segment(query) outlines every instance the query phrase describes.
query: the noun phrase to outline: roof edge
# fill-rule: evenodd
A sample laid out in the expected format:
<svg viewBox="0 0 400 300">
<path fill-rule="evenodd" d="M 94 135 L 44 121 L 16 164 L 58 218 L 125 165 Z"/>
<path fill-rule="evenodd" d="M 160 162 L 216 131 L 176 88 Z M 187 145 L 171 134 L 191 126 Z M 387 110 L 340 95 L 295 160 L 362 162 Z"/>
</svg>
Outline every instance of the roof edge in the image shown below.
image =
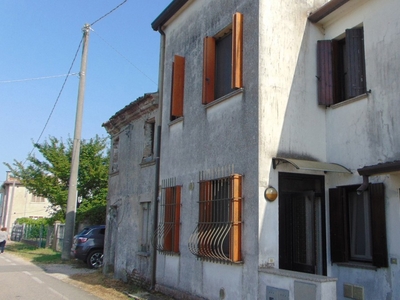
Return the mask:
<svg viewBox="0 0 400 300">
<path fill-rule="evenodd" d="M 357 169 L 359 175 L 364 176 L 369 176 L 381 174 L 386 174 L 394 172 L 399 172 L 400 170 L 400 161 L 398 160 L 396 161 L 389 162 L 383 163 L 379 163 L 375 165 L 367 166 L 362 167 L 364 168 Z"/>
<path fill-rule="evenodd" d="M 154 31 L 158 31 L 160 28 L 162 26 L 173 16 L 190 0 L 173 0 L 161 13 L 151 24 L 152 27 Z"/>
<path fill-rule="evenodd" d="M 308 18 L 312 23 L 316 23 L 318 22 L 343 5 L 348 2 L 350 1 L 348 0 L 331 0 L 316 10 L 311 13 Z"/>
</svg>

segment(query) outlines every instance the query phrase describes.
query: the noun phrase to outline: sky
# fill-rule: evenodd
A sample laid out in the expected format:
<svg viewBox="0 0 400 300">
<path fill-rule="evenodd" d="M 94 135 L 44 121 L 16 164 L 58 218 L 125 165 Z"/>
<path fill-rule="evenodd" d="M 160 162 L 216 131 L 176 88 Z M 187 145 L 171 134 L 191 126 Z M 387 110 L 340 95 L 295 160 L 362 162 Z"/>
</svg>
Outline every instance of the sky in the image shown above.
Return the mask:
<svg viewBox="0 0 400 300">
<path fill-rule="evenodd" d="M 85 24 L 92 24 L 89 39 L 81 139 L 89 139 L 98 135 L 105 138 L 109 135 L 101 125 L 117 112 L 133 101 L 147 93 L 156 92 L 158 79 L 160 40 L 160 34 L 151 28 L 151 24 L 173 0 L 101 0 L 69 0 L 65 1 L 45 0 L 0 0 L 0 160 L 0 185 L 6 178 L 7 167 L 4 162 L 13 164 L 14 160 L 24 162 L 30 152 L 40 158 L 38 151 L 34 150 L 33 143 L 42 143 L 52 136 L 64 141 L 74 137 L 82 47 L 78 48 L 83 35 L 82 30 Z M 75 75 L 66 76 L 72 65 L 70 73 Z"/>
</svg>

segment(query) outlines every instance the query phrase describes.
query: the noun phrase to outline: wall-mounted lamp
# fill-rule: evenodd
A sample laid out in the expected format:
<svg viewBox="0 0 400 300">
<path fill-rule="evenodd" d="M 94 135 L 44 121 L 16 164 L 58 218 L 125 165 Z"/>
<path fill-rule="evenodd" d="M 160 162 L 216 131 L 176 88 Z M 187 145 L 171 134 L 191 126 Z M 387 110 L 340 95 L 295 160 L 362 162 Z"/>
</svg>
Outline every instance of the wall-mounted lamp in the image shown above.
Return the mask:
<svg viewBox="0 0 400 300">
<path fill-rule="evenodd" d="M 274 201 L 277 198 L 278 194 L 277 190 L 275 188 L 270 186 L 271 187 L 268 187 L 265 191 L 264 195 L 266 199 L 270 201 Z"/>
</svg>

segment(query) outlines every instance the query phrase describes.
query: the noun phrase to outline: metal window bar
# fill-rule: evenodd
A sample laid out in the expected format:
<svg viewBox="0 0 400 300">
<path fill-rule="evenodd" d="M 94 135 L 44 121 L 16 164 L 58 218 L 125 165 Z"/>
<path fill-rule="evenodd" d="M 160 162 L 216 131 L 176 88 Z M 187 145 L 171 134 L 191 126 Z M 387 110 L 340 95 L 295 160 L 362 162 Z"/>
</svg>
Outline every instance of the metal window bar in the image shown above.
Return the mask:
<svg viewBox="0 0 400 300">
<path fill-rule="evenodd" d="M 223 174 L 234 169 L 229 168 L 217 169 L 210 172 L 200 173 L 199 221 L 189 240 L 188 246 L 191 253 L 201 259 L 222 262 L 241 262 L 241 207 L 242 203 L 241 186 L 241 175 L 235 174 L 223 177 L 212 179 L 208 179 L 211 174 Z"/>
<path fill-rule="evenodd" d="M 179 237 L 180 215 L 180 186 L 176 186 L 176 179 L 173 178 L 162 180 L 162 191 L 160 203 L 160 207 L 159 224 L 154 235 L 154 243 L 157 250 L 165 254 L 175 254 L 179 253 Z"/>
</svg>

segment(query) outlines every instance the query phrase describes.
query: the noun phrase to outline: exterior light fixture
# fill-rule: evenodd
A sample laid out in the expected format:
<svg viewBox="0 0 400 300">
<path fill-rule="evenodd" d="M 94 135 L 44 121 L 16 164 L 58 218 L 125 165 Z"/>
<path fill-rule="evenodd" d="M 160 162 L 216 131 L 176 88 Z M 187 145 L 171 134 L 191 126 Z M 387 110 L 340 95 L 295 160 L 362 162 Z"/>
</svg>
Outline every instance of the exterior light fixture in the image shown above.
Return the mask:
<svg viewBox="0 0 400 300">
<path fill-rule="evenodd" d="M 270 201 L 274 201 L 277 198 L 278 194 L 277 190 L 275 188 L 270 186 L 271 187 L 268 187 L 265 191 L 264 195 L 266 199 Z"/>
</svg>

